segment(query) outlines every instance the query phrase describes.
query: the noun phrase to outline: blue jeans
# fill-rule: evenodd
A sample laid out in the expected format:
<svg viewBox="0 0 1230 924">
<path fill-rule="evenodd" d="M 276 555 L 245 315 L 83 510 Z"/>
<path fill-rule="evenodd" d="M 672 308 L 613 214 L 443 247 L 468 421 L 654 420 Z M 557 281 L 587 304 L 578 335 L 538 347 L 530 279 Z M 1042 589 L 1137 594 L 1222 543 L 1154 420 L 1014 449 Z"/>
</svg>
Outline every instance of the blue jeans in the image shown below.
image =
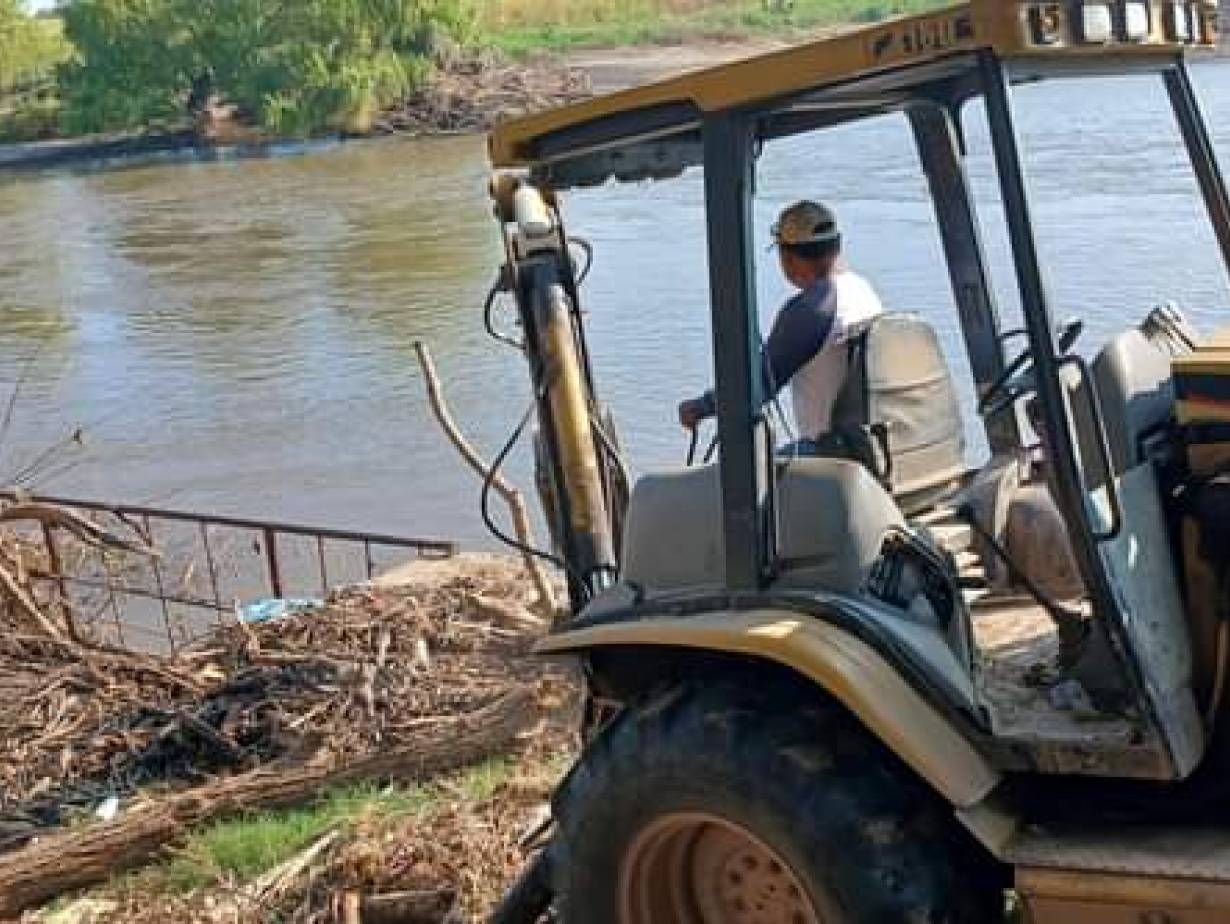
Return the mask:
<svg viewBox="0 0 1230 924">
<path fill-rule="evenodd" d="M 778 448 L 776 455 L 780 457 L 814 457 L 822 455 L 818 442 L 813 439 L 800 439 Z"/>
</svg>

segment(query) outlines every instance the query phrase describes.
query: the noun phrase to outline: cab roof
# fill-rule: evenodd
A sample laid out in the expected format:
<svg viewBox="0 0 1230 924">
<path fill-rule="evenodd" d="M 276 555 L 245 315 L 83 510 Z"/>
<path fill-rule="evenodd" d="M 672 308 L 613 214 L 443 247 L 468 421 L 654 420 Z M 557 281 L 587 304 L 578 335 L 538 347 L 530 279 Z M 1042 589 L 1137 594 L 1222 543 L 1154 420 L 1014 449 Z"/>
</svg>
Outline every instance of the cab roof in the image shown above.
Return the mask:
<svg viewBox="0 0 1230 924">
<path fill-rule="evenodd" d="M 958 99 L 977 93 L 977 87 L 961 83 L 975 72 L 980 52 L 1001 57 L 1015 81 L 1060 74 L 1115 73 L 1166 67 L 1186 47 L 1216 45 L 1214 0 L 1201 0 L 1193 7 L 1183 0 L 1118 0 L 1119 11 L 1133 5 L 1147 17 L 1147 31 L 1128 40 L 1125 15 L 1116 13 L 1113 36 L 1094 42 L 1085 35 L 1080 3 L 973 0 L 965 4 L 849 30 L 837 35 L 504 122 L 489 135 L 490 158 L 497 169 L 528 168 L 540 182 L 558 188 L 599 183 L 612 177 L 631 180 L 672 175 L 700 161 L 699 127 L 707 114 L 728 110 L 742 110 L 756 116 L 761 138 L 777 137 L 900 108 L 924 98 Z M 1175 15 L 1193 8 L 1191 41 L 1178 41 Z"/>
</svg>

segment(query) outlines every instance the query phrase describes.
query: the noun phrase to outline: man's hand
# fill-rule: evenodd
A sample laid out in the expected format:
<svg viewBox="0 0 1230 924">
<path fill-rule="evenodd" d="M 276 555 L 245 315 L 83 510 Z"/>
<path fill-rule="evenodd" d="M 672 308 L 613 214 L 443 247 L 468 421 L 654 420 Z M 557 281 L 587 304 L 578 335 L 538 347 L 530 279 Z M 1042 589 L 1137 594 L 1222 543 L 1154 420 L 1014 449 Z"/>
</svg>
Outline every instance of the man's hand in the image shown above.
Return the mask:
<svg viewBox="0 0 1230 924">
<path fill-rule="evenodd" d="M 701 399 L 689 399 L 680 403 L 678 410 L 679 421 L 682 427 L 689 430 L 694 430 L 702 420 L 709 416 L 705 401 Z"/>
</svg>

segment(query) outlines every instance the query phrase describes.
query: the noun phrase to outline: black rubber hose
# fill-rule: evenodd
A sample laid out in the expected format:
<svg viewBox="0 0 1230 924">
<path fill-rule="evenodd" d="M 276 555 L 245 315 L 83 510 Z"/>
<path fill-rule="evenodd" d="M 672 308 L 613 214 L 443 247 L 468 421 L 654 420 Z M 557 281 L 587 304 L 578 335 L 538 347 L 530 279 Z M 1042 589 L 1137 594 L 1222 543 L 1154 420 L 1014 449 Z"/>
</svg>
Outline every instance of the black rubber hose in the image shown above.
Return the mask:
<svg viewBox="0 0 1230 924">
<path fill-rule="evenodd" d="M 510 290 L 503 272 L 490 287 L 482 308 L 485 329 L 491 337 L 497 341 L 512 347 L 520 351 L 524 351 L 524 344 L 516 338 L 500 331 L 494 325 L 493 310 L 499 295 Z"/>
<path fill-rule="evenodd" d="M 594 251 L 592 243 L 586 239 L 578 236 L 573 236 L 568 239 L 568 243 L 577 247 L 582 251 L 585 256 L 586 260 L 584 267 L 576 273 L 576 285 L 579 287 L 584 283 L 593 267 L 594 263 Z"/>
</svg>

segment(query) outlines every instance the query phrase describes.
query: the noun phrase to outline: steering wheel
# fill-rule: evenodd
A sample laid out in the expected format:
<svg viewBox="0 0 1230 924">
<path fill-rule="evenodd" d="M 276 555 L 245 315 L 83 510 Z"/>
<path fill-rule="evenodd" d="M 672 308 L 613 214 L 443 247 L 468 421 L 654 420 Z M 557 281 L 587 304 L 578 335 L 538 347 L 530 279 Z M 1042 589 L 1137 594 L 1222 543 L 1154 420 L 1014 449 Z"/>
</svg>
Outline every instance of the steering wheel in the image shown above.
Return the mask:
<svg viewBox="0 0 1230 924">
<path fill-rule="evenodd" d="M 1025 347 L 1004 369 L 989 386 L 978 402 L 978 413 L 984 417 L 994 416 L 1036 389 L 1032 370 L 1033 360 L 1031 348 Z M 1083 332 L 1084 324 L 1079 318 L 1072 318 L 1062 324 L 1058 331 L 1058 354 L 1063 355 L 1069 352 Z M 1024 329 L 1014 329 L 1001 335 L 1000 342 L 1028 334 Z"/>
</svg>

